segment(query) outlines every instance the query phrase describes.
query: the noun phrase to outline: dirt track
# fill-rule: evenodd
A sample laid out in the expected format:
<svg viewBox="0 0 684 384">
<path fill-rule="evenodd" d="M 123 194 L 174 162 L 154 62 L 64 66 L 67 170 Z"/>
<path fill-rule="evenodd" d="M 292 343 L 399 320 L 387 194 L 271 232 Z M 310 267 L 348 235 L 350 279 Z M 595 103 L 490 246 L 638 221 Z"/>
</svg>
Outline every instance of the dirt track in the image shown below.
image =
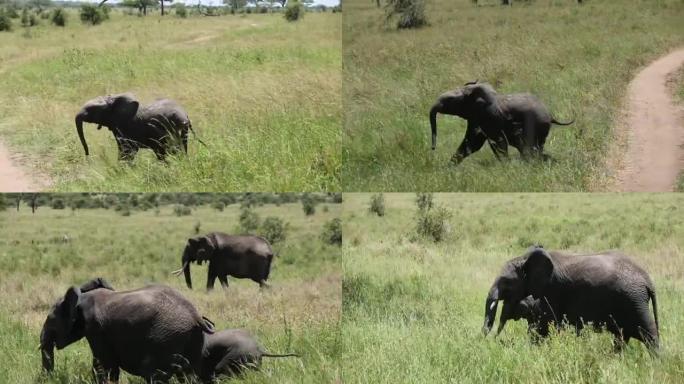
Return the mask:
<svg viewBox="0 0 684 384">
<path fill-rule="evenodd" d="M 0 192 L 30 192 L 40 189 L 37 185 L 22 169 L 17 166 L 16 161 L 11 157 L 9 152 L 5 146 L 0 141 Z"/>
<path fill-rule="evenodd" d="M 623 167 L 618 171 L 617 190 L 629 192 L 664 192 L 673 191 L 677 176 L 680 170 L 684 168 L 684 157 L 682 145 L 684 141 L 684 108 L 673 101 L 672 93 L 666 82 L 684 63 L 684 48 L 670 53 L 653 62 L 641 71 L 630 84 L 624 113 L 620 125 L 627 136 L 627 145 Z"/>
</svg>

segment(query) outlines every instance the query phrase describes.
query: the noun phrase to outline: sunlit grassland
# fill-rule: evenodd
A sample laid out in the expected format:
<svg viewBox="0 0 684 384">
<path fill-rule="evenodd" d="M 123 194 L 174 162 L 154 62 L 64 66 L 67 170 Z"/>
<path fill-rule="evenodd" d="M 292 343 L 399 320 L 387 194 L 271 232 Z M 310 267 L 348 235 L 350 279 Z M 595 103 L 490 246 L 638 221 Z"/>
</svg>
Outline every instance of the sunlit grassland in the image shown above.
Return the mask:
<svg viewBox="0 0 684 384">
<path fill-rule="evenodd" d="M 135 289 L 149 283 L 163 283 L 175 288 L 192 301 L 201 313 L 214 321 L 218 329 L 244 327 L 254 333 L 268 350 L 275 353 L 294 352 L 301 354 L 302 359 L 265 359 L 261 372 L 248 374 L 243 383 L 329 383 L 339 378 L 341 289 L 340 248 L 322 243 L 319 237 L 324 222 L 340 215 L 340 204 L 318 205 L 316 215 L 305 217 L 300 203 L 279 206 L 269 205 L 254 209 L 262 217 L 277 216 L 290 224 L 286 242 L 274 245 L 276 255 L 269 280 L 272 288 L 261 292 L 255 282 L 229 278 L 230 288 L 222 290 L 219 283 L 211 294 L 204 291 L 207 266 L 191 266 L 195 290 L 186 289 L 183 279 L 169 273 L 180 267 L 182 250 L 188 238 L 195 235 L 194 227 L 200 222 L 200 234 L 212 231 L 237 232 L 238 206 L 232 205 L 220 212 L 204 207 L 194 210 L 191 216 L 176 217 L 170 207 L 162 207 L 159 212 L 134 212 L 127 218 L 110 210 L 56 210 L 40 207 L 34 216 L 24 205 L 18 213 L 13 209 L 0 214 L 0 267 L 3 271 L 0 286 L 3 293 L 0 303 L 0 360 L 0 383 L 90 383 L 91 352 L 86 341 L 82 340 L 56 353 L 56 372 L 49 378 L 42 373 L 37 345 L 41 326 L 51 306 L 69 287 L 99 276 L 104 277 L 118 290 Z M 121 383 L 143 383 L 127 375 Z M 63 242 L 64 234 L 70 239 Z"/>
<path fill-rule="evenodd" d="M 28 39 L 21 28 L 0 35 L 0 136 L 11 149 L 25 153 L 29 168 L 50 176 L 53 189 L 84 191 L 174 191 L 178 190 L 235 191 L 274 191 L 335 190 L 340 188 L 341 54 L 341 19 L 338 13 L 311 13 L 296 23 L 287 23 L 280 14 L 180 18 L 155 16 L 139 17 L 113 12 L 112 19 L 94 27 L 81 24 L 76 13 L 71 11 L 67 28 L 57 28 L 46 23 L 31 29 Z M 208 146 L 203 148 L 191 135 L 188 158 L 172 158 L 168 165 L 158 162 L 151 151 L 142 149 L 132 166 L 118 162 L 115 142 L 109 130 L 97 131 L 94 125 L 86 124 L 84 130 L 92 152 L 89 160 L 85 157 L 74 127 L 74 116 L 84 102 L 96 95 L 133 91 L 144 104 L 161 97 L 172 98 L 185 107 L 199 136 Z"/>
<path fill-rule="evenodd" d="M 681 310 L 684 300 L 684 197 L 680 194 L 485 194 L 437 194 L 435 204 L 447 207 L 453 214 L 445 240 L 435 243 L 415 236 L 415 194 L 385 194 L 386 216 L 380 217 L 367 213 L 370 195 L 345 193 L 344 197 L 343 294 L 343 351 L 342 378 L 347 383 L 679 383 L 684 371 L 684 314 Z M 576 253 L 618 249 L 629 255 L 650 274 L 656 286 L 661 338 L 661 354 L 653 359 L 641 343 L 633 339 L 622 354 L 613 354 L 612 335 L 584 331 L 578 339 L 572 331 L 563 331 L 538 344 L 530 342 L 525 321 L 509 322 L 498 339 L 482 337 L 485 300 L 490 287 L 505 261 L 522 254 L 534 242 L 551 249 Z"/>
<path fill-rule="evenodd" d="M 608 149 L 614 138 L 613 127 L 630 80 L 642 66 L 684 43 L 684 7 L 680 1 L 588 1 L 579 6 L 575 1 L 542 0 L 511 6 L 474 6 L 470 0 L 434 0 L 425 2 L 429 27 L 398 31 L 384 22 L 384 13 L 372 1 L 350 0 L 345 3 L 343 34 L 344 123 L 342 180 L 346 191 L 577 191 L 609 189 L 615 175 L 607 164 Z M 509 148 L 510 162 L 498 163 L 487 145 L 455 168 L 448 161 L 464 137 L 466 122 L 456 117 L 438 116 L 438 140 L 436 152 L 430 150 L 428 111 L 438 95 L 476 79 L 489 82 L 501 93 L 530 92 L 536 94 L 559 120 L 577 119 L 573 126 L 552 128 L 545 147 L 555 162 L 524 163 L 514 148 Z"/>
</svg>

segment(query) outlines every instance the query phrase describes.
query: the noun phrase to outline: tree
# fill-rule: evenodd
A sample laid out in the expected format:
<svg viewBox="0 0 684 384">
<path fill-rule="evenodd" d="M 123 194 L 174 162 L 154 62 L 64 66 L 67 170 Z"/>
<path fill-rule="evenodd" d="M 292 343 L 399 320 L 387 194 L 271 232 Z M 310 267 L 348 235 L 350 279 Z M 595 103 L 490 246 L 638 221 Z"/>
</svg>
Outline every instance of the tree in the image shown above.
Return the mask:
<svg viewBox="0 0 684 384">
<path fill-rule="evenodd" d="M 37 9 L 37 13 L 39 13 L 39 14 L 44 10 L 52 6 L 52 1 L 50 0 L 30 0 L 27 2 L 30 7 L 35 8 Z"/>
<path fill-rule="evenodd" d="M 123 0 L 122 5 L 127 7 L 136 8 L 144 15 L 147 15 L 147 8 L 156 5 L 158 2 L 158 0 Z"/>
<path fill-rule="evenodd" d="M 236 10 L 242 8 L 247 4 L 247 0 L 223 0 L 223 4 L 230 6 L 231 9 Z"/>
<path fill-rule="evenodd" d="M 163 16 L 165 14 L 164 9 L 164 2 L 168 2 L 171 3 L 174 1 L 172 0 L 159 0 L 159 2 L 161 5 L 161 15 Z"/>
</svg>

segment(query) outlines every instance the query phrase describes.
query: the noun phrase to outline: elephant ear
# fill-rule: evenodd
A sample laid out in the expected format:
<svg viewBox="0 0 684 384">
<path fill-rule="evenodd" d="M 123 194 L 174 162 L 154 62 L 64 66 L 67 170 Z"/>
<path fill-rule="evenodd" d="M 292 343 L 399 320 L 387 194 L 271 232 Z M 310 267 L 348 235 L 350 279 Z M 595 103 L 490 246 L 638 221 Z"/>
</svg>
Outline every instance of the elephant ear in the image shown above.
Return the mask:
<svg viewBox="0 0 684 384">
<path fill-rule="evenodd" d="M 554 269 L 553 261 L 547 251 L 542 248 L 535 248 L 529 251 L 526 261 L 523 265 L 523 271 L 525 276 L 526 290 L 533 298 L 538 299 L 542 297 L 546 287 L 552 276 Z"/>
<path fill-rule="evenodd" d="M 479 99 L 483 100 L 486 106 L 488 106 L 495 103 L 495 97 L 496 93 L 492 87 L 488 84 L 484 83 L 477 83 L 475 84 L 468 84 L 463 88 L 463 92 L 464 96 L 471 98 L 475 101 Z"/>
<path fill-rule="evenodd" d="M 139 103 L 133 94 L 129 93 L 123 93 L 125 94 L 116 95 L 111 97 L 112 114 L 116 121 L 119 122 L 131 120 L 135 116 L 137 112 L 139 107 Z"/>
<path fill-rule="evenodd" d="M 81 295 L 81 291 L 79 287 L 74 286 L 69 288 L 65 294 L 64 299 L 60 306 L 61 314 L 66 321 L 69 325 L 69 331 L 73 333 L 73 328 L 77 322 L 78 314 L 78 301 Z"/>
</svg>

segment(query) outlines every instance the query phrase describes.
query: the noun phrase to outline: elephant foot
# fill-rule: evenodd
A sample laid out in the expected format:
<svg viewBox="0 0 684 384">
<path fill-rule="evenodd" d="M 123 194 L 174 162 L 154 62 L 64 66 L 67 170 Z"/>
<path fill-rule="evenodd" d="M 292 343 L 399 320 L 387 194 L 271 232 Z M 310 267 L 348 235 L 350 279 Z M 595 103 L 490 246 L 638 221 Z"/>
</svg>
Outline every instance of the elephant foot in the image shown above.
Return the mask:
<svg viewBox="0 0 684 384">
<path fill-rule="evenodd" d="M 465 157 L 463 155 L 459 154 L 455 154 L 451 157 L 450 161 L 453 166 L 457 166 L 462 162 Z"/>
</svg>

